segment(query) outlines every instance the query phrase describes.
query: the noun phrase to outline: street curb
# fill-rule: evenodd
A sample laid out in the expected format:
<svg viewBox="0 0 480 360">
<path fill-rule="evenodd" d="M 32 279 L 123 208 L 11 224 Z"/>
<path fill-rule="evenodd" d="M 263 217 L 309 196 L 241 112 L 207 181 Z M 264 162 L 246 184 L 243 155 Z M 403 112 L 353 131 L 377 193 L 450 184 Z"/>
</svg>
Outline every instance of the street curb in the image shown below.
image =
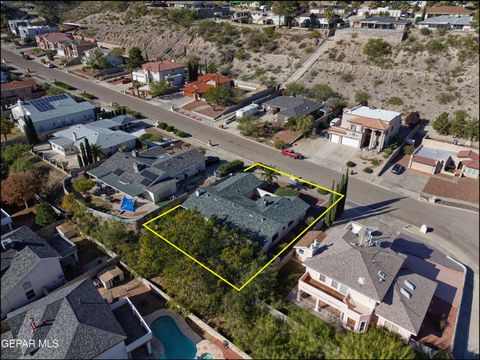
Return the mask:
<svg viewBox="0 0 480 360">
<path fill-rule="evenodd" d="M 454 347 L 456 336 L 460 314 L 462 307 L 462 301 L 460 301 L 460 304 L 458 308 L 457 315 L 455 322 L 454 330 L 450 346 L 451 348 L 452 355 L 454 351 Z M 462 296 L 463 298 L 463 293 L 466 280 L 467 270 L 466 266 L 465 265 L 454 258 L 448 255 L 445 257 L 450 260 L 454 262 L 463 268 L 463 274 L 464 272 L 463 279 L 463 285 Z"/>
</svg>

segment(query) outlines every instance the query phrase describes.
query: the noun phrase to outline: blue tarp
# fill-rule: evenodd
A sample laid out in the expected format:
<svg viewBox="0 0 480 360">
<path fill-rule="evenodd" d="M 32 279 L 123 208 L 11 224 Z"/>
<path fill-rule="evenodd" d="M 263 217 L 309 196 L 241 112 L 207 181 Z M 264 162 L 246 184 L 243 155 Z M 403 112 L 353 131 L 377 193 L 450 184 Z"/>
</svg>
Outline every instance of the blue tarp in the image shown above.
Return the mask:
<svg viewBox="0 0 480 360">
<path fill-rule="evenodd" d="M 128 198 L 124 196 L 122 199 L 121 204 L 121 210 L 132 212 L 135 212 L 135 200 L 131 198 Z"/>
</svg>

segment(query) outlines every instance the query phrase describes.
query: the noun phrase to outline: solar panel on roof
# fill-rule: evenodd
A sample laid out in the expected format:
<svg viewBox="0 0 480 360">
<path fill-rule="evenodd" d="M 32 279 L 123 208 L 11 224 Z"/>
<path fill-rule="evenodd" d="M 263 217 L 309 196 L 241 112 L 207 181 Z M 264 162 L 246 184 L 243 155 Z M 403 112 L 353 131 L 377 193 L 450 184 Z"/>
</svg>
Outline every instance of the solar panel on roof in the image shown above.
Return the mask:
<svg viewBox="0 0 480 360">
<path fill-rule="evenodd" d="M 113 174 L 118 176 L 122 174 L 124 171 L 121 169 L 115 169 L 117 170 L 113 171 Z"/>
<path fill-rule="evenodd" d="M 145 177 L 149 179 L 150 181 L 154 180 L 157 176 L 157 175 L 147 170 L 145 170 L 140 174 Z"/>
<path fill-rule="evenodd" d="M 142 180 L 141 183 L 142 185 L 147 186 L 153 181 L 147 178 L 146 178 Z"/>
</svg>

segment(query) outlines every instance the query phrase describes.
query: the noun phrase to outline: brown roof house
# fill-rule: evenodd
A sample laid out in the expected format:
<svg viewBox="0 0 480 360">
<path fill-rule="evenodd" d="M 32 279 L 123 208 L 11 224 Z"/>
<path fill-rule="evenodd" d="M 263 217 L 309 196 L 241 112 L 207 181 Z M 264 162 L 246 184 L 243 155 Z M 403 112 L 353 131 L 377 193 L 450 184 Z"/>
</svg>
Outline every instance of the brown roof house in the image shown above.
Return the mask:
<svg viewBox="0 0 480 360">
<path fill-rule="evenodd" d="M 401 114 L 402 113 L 359 105 L 350 109 L 344 109 L 342 117 L 335 125 L 330 127 L 328 131 L 330 142 L 341 144 L 357 148 L 361 148 L 366 147 L 371 150 L 375 149 L 379 152 L 384 148 L 399 131 L 401 124 Z"/>
<path fill-rule="evenodd" d="M 57 49 L 59 42 L 63 41 L 72 40 L 72 36 L 64 33 L 58 32 L 51 32 L 53 33 L 49 33 L 38 35 L 35 37 L 37 45 L 38 46 L 42 49 L 45 50 L 57 50 Z"/>
<path fill-rule="evenodd" d="M 1 105 L 11 105 L 15 103 L 18 99 L 23 100 L 27 98 L 35 98 L 44 95 L 44 90 L 40 89 L 34 80 L 30 79 L 22 79 L 3 84 L 2 83 L 1 90 Z"/>
<path fill-rule="evenodd" d="M 436 6 L 432 7 L 428 7 L 426 10 L 426 19 L 439 16 L 451 15 L 456 16 L 466 16 L 464 15 L 472 16 L 475 14 L 475 10 L 466 8 L 465 7 L 455 6 Z"/>
</svg>

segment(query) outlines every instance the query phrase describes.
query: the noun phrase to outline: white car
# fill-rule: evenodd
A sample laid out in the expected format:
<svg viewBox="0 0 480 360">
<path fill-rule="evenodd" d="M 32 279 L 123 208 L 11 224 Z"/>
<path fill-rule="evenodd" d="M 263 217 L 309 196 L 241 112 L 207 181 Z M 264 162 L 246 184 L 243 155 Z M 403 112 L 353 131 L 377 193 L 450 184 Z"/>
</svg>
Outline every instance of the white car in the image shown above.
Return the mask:
<svg viewBox="0 0 480 360">
<path fill-rule="evenodd" d="M 43 65 L 45 66 L 43 67 L 50 68 L 54 68 L 55 66 L 51 63 L 47 63 Z"/>
</svg>

